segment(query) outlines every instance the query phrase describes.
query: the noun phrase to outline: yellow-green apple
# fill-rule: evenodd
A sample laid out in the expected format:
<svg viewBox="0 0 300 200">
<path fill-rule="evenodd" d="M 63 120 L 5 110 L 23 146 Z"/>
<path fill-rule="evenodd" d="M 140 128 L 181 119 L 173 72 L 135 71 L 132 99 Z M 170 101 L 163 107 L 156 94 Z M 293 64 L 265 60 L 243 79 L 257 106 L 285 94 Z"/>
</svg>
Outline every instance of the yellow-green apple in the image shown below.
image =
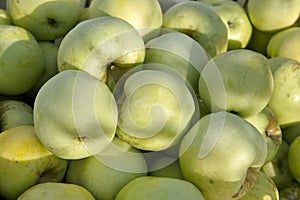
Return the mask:
<svg viewBox="0 0 300 200">
<path fill-rule="evenodd" d="M 299 84 L 300 78 L 300 63 L 295 60 L 283 57 L 275 57 L 268 60 L 272 71 L 274 79 L 274 89 L 269 102 L 268 106 L 275 114 L 278 122 L 280 126 L 289 126 L 298 122 L 300 122 L 300 118 L 299 114 L 300 110 L 300 88 Z"/>
<path fill-rule="evenodd" d="M 171 7 L 176 4 L 184 1 L 191 1 L 189 0 L 158 0 L 159 2 L 163 13 Z"/>
<path fill-rule="evenodd" d="M 268 162 L 266 162 L 260 170 L 273 180 L 278 190 L 281 190 L 287 187 L 292 183 L 293 179 L 293 177 L 290 171 L 288 163 L 288 159 L 287 157 L 289 149 L 289 145 L 283 140 L 276 154 L 272 160 Z"/>
<path fill-rule="evenodd" d="M 47 200 L 54 200 L 52 199 L 59 200 L 75 199 L 88 200 L 96 200 L 93 196 L 87 189 L 83 187 L 78 185 L 65 183 L 55 182 L 47 182 L 45 183 L 40 183 L 31 187 L 28 189 L 17 198 L 17 200 L 42 200 L 40 199 Z"/>
<path fill-rule="evenodd" d="M 300 48 L 299 50 L 300 42 L 300 27 L 291 27 L 286 29 L 279 31 L 272 36 L 269 41 L 267 48 L 267 55 L 270 57 L 283 57 L 290 58 L 296 60 L 300 63 Z"/>
<path fill-rule="evenodd" d="M 55 75 L 44 84 L 39 91 L 35 100 L 33 109 L 34 121 L 37 136 L 45 147 L 50 151 L 59 157 L 67 159 L 78 159 L 94 155 L 106 147 L 112 140 L 115 134 L 117 123 L 117 106 L 114 98 L 111 92 L 105 83 L 85 72 L 74 70 L 66 70 Z"/>
<path fill-rule="evenodd" d="M 166 33 L 160 36 L 150 40 L 145 44 L 146 50 L 146 54 L 144 63 L 157 63 L 162 64 L 168 66 L 173 69 L 180 73 L 189 82 L 196 93 L 198 93 L 198 81 L 201 71 L 210 58 L 203 47 L 197 42 L 193 39 L 185 34 L 178 32 L 169 32 L 171 33 Z"/>
<path fill-rule="evenodd" d="M 42 75 L 44 68 L 44 61 L 42 51 L 35 37 L 27 30 L 23 28 L 17 26 L 11 25 L 1 25 L 0 28 L 0 88 L 0 94 L 7 95 L 19 95 L 23 93 L 28 91 Z"/>
<path fill-rule="evenodd" d="M 61 71 L 69 69 L 73 69 L 85 71 L 101 80 L 106 81 L 107 72 L 107 68 L 112 64 L 118 67 L 131 67 L 139 64 L 144 61 L 145 53 L 145 47 L 143 39 L 134 27 L 122 19 L 110 16 L 104 16 L 83 21 L 75 26 L 72 30 L 68 32 L 61 42 L 58 51 L 58 70 Z"/>
<path fill-rule="evenodd" d="M 236 49 L 217 55 L 208 62 L 200 75 L 198 88 L 200 96 L 203 101 L 213 112 L 216 111 L 225 110 L 229 112 L 233 112 L 243 117 L 249 117 L 258 113 L 263 110 L 270 100 L 273 90 L 273 78 L 269 63 L 267 58 L 261 54 L 247 49 Z"/>
<path fill-rule="evenodd" d="M 197 1 L 203 2 L 209 5 L 216 10 L 216 11 L 227 26 L 228 30 L 228 50 L 244 48 L 246 47 L 251 37 L 252 33 L 252 25 L 245 10 L 238 2 L 229 0 L 211 0 L 207 1 L 199 0 Z"/>
<path fill-rule="evenodd" d="M 133 146 L 139 149 L 151 151 L 157 151 L 164 150 L 173 146 L 178 142 L 189 127 L 197 112 L 197 108 L 195 99 L 191 89 L 186 84 L 186 80 L 170 71 L 164 69 L 163 65 L 151 63 L 134 69 L 127 72 L 114 88 L 114 94 L 119 106 L 119 114 L 118 127 L 116 133 L 119 137 Z"/>
<path fill-rule="evenodd" d="M 33 122 L 33 110 L 31 106 L 24 102 L 19 100 L 2 100 L 4 101 L 0 101 L 0 130 L 1 132 L 7 129 L 18 126 L 23 125 L 34 125 Z"/>
<path fill-rule="evenodd" d="M 23 27 L 28 30 L 39 40 L 54 40 L 58 38 L 63 37 L 77 22 L 79 15 L 81 7 L 81 0 L 41 0 L 37 1 L 33 0 L 22 1 L 16 0 L 9 0 L 9 13 L 12 19 L 13 23 L 17 26 Z"/>
<path fill-rule="evenodd" d="M 0 178 L 0 195 L 7 199 L 17 199 L 17 197 L 30 187 L 41 182 L 61 182 L 66 172 L 68 161 L 57 157 L 46 149 L 42 144 L 37 137 L 33 126 L 17 126 L 3 131 L 0 135 Z"/>
<path fill-rule="evenodd" d="M 298 135 L 292 142 L 289 147 L 288 156 L 287 154 L 288 159 L 288 163 L 290 171 L 294 179 L 299 183 L 300 183 L 300 159 L 299 155 L 300 147 L 300 138 Z"/>
<path fill-rule="evenodd" d="M 137 150 L 127 143 L 115 137 L 112 143 L 105 148 L 102 152 L 94 156 L 78 160 L 71 160 L 67 171 L 65 181 L 69 183 L 80 185 L 89 190 L 93 195 L 97 199 L 114 200 L 119 190 L 132 180 L 138 177 L 147 175 L 147 165 L 141 151 Z"/>
<path fill-rule="evenodd" d="M 258 172 L 265 162 L 267 154 L 267 146 L 265 140 L 259 131 L 251 124 L 239 116 L 225 111 L 221 111 L 206 115 L 199 120 L 187 133 L 183 138 L 180 144 L 179 160 L 183 175 L 186 180 L 197 186 L 204 196 L 205 200 L 228 199 L 238 199 L 248 192 L 255 182 Z"/>
<path fill-rule="evenodd" d="M 151 38 L 155 36 L 157 32 L 162 26 L 163 16 L 161 8 L 158 0 L 146 0 L 141 3 L 140 4 L 140 0 L 113 0 L 115 1 L 107 0 L 93 0 L 89 7 L 89 14 L 91 18 L 99 17 L 103 16 L 107 16 L 107 15 L 123 19 L 132 25 L 140 34 L 146 41 L 149 37 Z"/>
<path fill-rule="evenodd" d="M 216 11 L 208 5 L 201 2 L 195 1 L 184 1 L 174 5 L 167 10 L 163 16 L 163 28 L 181 32 L 188 35 L 201 44 L 211 57 L 227 51 L 228 43 L 228 31 L 226 26 Z"/>
<path fill-rule="evenodd" d="M 185 180 L 173 178 L 165 177 L 143 176 L 145 177 L 140 177 L 135 179 L 131 181 L 120 190 L 117 195 L 116 200 L 136 200 L 145 199 L 150 200 L 165 199 L 180 200 L 184 199 L 195 200 L 204 200 L 203 196 L 197 187 L 196 187 L 191 183 Z"/>
<path fill-rule="evenodd" d="M 10 16 L 7 10 L 3 9 L 0 8 L 0 25 L 6 24 L 8 25 L 12 25 L 12 21 Z"/>
<path fill-rule="evenodd" d="M 294 24 L 297 19 L 298 19 L 300 10 L 300 0 L 291 0 L 287 1 L 277 0 L 263 0 L 265 1 L 257 0 L 248 0 L 247 5 L 247 10 L 251 23 L 258 29 L 262 31 L 274 31 L 286 28 Z"/>
<path fill-rule="evenodd" d="M 300 185 L 296 180 L 292 180 L 294 181 L 287 187 L 279 191 L 279 194 L 280 200 L 295 200 L 300 198 Z"/>
</svg>

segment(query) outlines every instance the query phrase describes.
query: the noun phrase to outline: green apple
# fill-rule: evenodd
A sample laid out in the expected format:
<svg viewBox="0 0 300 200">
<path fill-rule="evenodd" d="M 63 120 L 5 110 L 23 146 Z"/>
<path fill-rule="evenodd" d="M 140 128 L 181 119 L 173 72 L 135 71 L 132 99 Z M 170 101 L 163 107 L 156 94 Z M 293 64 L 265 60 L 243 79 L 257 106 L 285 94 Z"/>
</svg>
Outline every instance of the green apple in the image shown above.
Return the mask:
<svg viewBox="0 0 300 200">
<path fill-rule="evenodd" d="M 44 61 L 42 51 L 39 46 L 37 41 L 31 33 L 25 29 L 17 26 L 11 25 L 1 25 L 0 28 L 0 94 L 7 95 L 19 95 L 29 90 L 42 75 L 44 68 Z"/>
<path fill-rule="evenodd" d="M 294 139 L 298 136 L 300 136 L 300 123 L 296 123 L 296 124 L 285 127 L 282 128 L 282 130 L 283 140 L 289 144 L 290 145 Z"/>
<path fill-rule="evenodd" d="M 197 42 L 193 39 L 185 34 L 178 32 L 169 32 L 171 33 L 166 33 L 160 36 L 150 40 L 146 44 L 146 54 L 144 63 L 157 63 L 165 65 L 170 67 L 181 74 L 190 84 L 196 93 L 198 93 L 198 81 L 201 71 L 210 58 L 203 47 Z"/>
<path fill-rule="evenodd" d="M 75 26 L 62 40 L 59 47 L 57 60 L 58 66 L 58 70 L 61 71 L 69 69 L 73 69 L 85 71 L 101 80 L 106 81 L 107 73 L 107 67 L 114 65 L 117 67 L 131 67 L 140 64 L 144 61 L 145 51 L 144 41 L 135 28 L 127 22 L 119 18 L 108 16 L 104 16 L 83 21 Z"/>
<path fill-rule="evenodd" d="M 100 151 L 111 142 L 115 134 L 117 123 L 117 106 L 114 98 L 111 92 L 105 83 L 85 72 L 74 70 L 66 70 L 59 73 L 47 81 L 40 89 L 35 100 L 34 107 L 34 122 L 37 136 L 45 147 L 59 157 L 67 159 L 78 159 L 90 156 Z"/>
<path fill-rule="evenodd" d="M 272 71 L 274 79 L 274 89 L 270 100 L 267 106 L 272 109 L 275 114 L 277 118 L 278 124 L 283 127 L 284 126 L 289 126 L 296 123 L 300 122 L 300 118 L 299 114 L 300 110 L 300 106 L 299 102 L 300 96 L 300 85 L 298 84 L 300 80 L 300 63 L 295 60 L 287 58 L 281 57 L 275 57 L 268 60 Z"/>
<path fill-rule="evenodd" d="M 256 179 L 258 172 L 265 162 L 267 154 L 267 145 L 262 135 L 255 127 L 245 120 L 237 115 L 223 111 L 207 114 L 199 120 L 187 133 L 183 138 L 180 144 L 180 155 L 179 160 L 183 175 L 185 179 L 197 186 L 204 196 L 205 200 L 228 199 L 238 199 L 248 192 L 253 185 Z"/>
<path fill-rule="evenodd" d="M 249 117 L 258 113 L 263 110 L 270 100 L 273 90 L 273 78 L 269 63 L 267 58 L 261 54 L 247 49 L 236 49 L 217 55 L 208 62 L 202 72 L 199 79 L 199 85 L 198 87 L 200 96 L 203 101 L 213 112 L 216 111 L 224 110 L 235 113 L 243 117 Z"/>
<path fill-rule="evenodd" d="M 150 151 L 159 151 L 167 149 L 177 144 L 192 122 L 193 118 L 197 113 L 196 101 L 192 92 L 186 85 L 186 80 L 179 76 L 168 71 L 163 68 L 165 66 L 152 63 L 143 65 L 130 71 L 125 74 L 123 79 L 115 86 L 114 93 L 119 106 L 119 114 L 118 127 L 116 133 L 119 137 L 133 146 L 139 149 Z"/>
<path fill-rule="evenodd" d="M 180 200 L 184 199 L 189 200 L 204 200 L 204 199 L 200 191 L 191 183 L 185 180 L 165 177 L 143 176 L 145 177 L 140 177 L 133 180 L 123 187 L 119 192 L 115 200 L 141 200 L 139 199 L 148 200 L 155 200 L 159 199 L 170 200 Z"/>
<path fill-rule="evenodd" d="M 246 47 L 251 37 L 252 33 L 252 25 L 245 10 L 238 2 L 229 0 L 209 0 L 207 1 L 199 0 L 197 1 L 203 2 L 213 7 L 219 15 L 223 21 L 227 26 L 228 30 L 228 50 L 244 48 Z"/>
<path fill-rule="evenodd" d="M 7 10 L 1 9 L 0 7 L 0 25 L 6 24 L 8 25 L 12 25 L 12 21 L 10 16 Z"/>
<path fill-rule="evenodd" d="M 295 180 L 299 183 L 300 183 L 300 160 L 299 156 L 300 146 L 300 136 L 296 137 L 290 145 L 289 147 L 288 156 L 287 154 L 288 159 L 288 163 L 290 171 Z"/>
<path fill-rule="evenodd" d="M 0 135 L 0 178 L 0 194 L 7 199 L 17 199 L 18 196 L 30 187 L 41 182 L 60 182 L 63 180 L 67 167 L 68 161 L 57 157 L 46 149 L 42 144 L 37 137 L 33 126 L 20 126 L 12 128 L 3 131 Z"/>
<path fill-rule="evenodd" d="M 227 51 L 228 43 L 228 31 L 226 26 L 216 11 L 208 5 L 201 2 L 195 1 L 184 1 L 174 5 L 165 12 L 163 16 L 163 28 L 178 31 L 188 35 L 194 39 L 201 44 L 211 57 Z"/>
<path fill-rule="evenodd" d="M 39 40 L 53 40 L 64 36 L 77 22 L 79 15 L 81 7 L 81 0 L 41 0 L 37 1 L 33 0 L 22 1 L 16 0 L 9 0 L 9 13 L 11 17 L 14 24 L 18 26 L 22 27 L 28 30 Z"/>
<path fill-rule="evenodd" d="M 291 27 L 280 31 L 273 35 L 269 41 L 267 48 L 267 55 L 270 57 L 284 57 L 296 60 L 300 63 L 300 52 L 299 48 L 300 44 L 300 27 Z"/>
<path fill-rule="evenodd" d="M 59 200 L 75 199 L 88 200 L 96 200 L 90 192 L 86 189 L 85 188 L 78 185 L 65 183 L 49 182 L 45 183 L 42 183 L 32 186 L 18 197 L 17 200 L 42 200 L 40 199 L 47 200 L 54 200 L 52 199 Z"/>
<path fill-rule="evenodd" d="M 74 160 L 70 161 L 65 180 L 69 183 L 80 185 L 89 190 L 93 195 L 97 199 L 114 200 L 119 190 L 132 180 L 138 177 L 147 175 L 147 165 L 145 159 L 140 151 L 134 148 L 127 143 L 115 137 L 112 143 L 105 149 L 100 153 L 95 156 L 90 157 L 78 160 Z"/>
<path fill-rule="evenodd" d="M 258 29 L 262 31 L 274 31 L 286 28 L 294 24 L 297 19 L 298 19 L 300 10 L 300 0 L 291 0 L 287 1 L 277 0 L 263 0 L 265 1 L 257 0 L 248 0 L 247 7 L 247 11 L 252 24 Z"/>
<path fill-rule="evenodd" d="M 33 120 L 33 110 L 31 106 L 24 102 L 19 100 L 2 100 L 4 101 L 0 101 L 0 130 L 1 132 L 7 129 L 18 126 L 25 125 L 34 125 Z"/>
</svg>

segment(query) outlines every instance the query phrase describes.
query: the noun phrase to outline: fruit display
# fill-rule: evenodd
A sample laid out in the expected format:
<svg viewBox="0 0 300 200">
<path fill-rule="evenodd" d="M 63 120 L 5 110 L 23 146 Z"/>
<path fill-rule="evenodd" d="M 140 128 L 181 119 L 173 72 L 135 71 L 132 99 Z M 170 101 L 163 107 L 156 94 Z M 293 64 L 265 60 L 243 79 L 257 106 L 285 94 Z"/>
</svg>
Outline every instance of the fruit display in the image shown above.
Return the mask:
<svg viewBox="0 0 300 200">
<path fill-rule="evenodd" d="M 0 200 L 50 199 L 101 200 L 239 200 L 299 200 L 300 193 L 300 0 L 144 0 L 0 0 Z"/>
</svg>

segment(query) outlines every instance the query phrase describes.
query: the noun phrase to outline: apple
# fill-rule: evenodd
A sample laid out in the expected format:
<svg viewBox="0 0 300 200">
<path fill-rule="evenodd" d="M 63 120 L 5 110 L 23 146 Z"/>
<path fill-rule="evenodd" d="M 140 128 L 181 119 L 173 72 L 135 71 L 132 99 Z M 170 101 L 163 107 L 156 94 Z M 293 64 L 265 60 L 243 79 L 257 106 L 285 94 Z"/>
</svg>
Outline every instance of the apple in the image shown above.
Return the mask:
<svg viewBox="0 0 300 200">
<path fill-rule="evenodd" d="M 0 130 L 1 132 L 10 128 L 23 125 L 34 125 L 33 120 L 33 110 L 31 106 L 24 102 L 19 100 L 2 100 L 4 101 L 0 101 Z"/>
<path fill-rule="evenodd" d="M 0 64 L 0 94 L 7 95 L 19 95 L 24 93 L 31 89 L 35 83 L 42 75 L 44 68 L 44 61 L 42 51 L 36 39 L 30 32 L 23 28 L 17 26 L 11 25 L 0 25 Z"/>
<path fill-rule="evenodd" d="M 300 63 L 300 52 L 299 48 L 300 44 L 300 27 L 291 27 L 280 31 L 273 35 L 269 41 L 267 48 L 267 55 L 270 57 L 283 57 L 290 58 L 296 60 Z"/>
<path fill-rule="evenodd" d="M 289 147 L 288 156 L 287 154 L 288 159 L 288 163 L 290 171 L 294 179 L 299 183 L 300 183 L 300 161 L 299 157 L 300 145 L 300 138 L 298 135 L 292 142 Z"/>
<path fill-rule="evenodd" d="M 247 5 L 247 10 L 251 23 L 258 29 L 262 31 L 274 31 L 286 28 L 294 24 L 299 17 L 300 7 L 300 0 L 291 0 L 287 1 L 277 0 L 263 0 L 265 1 L 257 0 L 248 0 Z"/>
<path fill-rule="evenodd" d="M 69 69 L 85 71 L 101 80 L 106 81 L 107 77 L 107 67 L 114 65 L 117 67 L 131 67 L 140 64 L 144 61 L 145 51 L 144 41 L 135 28 L 127 22 L 119 18 L 108 16 L 104 16 L 83 21 L 75 26 L 62 40 L 59 47 L 57 60 L 58 66 L 58 70 L 61 71 Z"/>
<path fill-rule="evenodd" d="M 257 176 L 258 172 L 265 162 L 267 154 L 267 146 L 265 140 L 259 131 L 251 124 L 239 116 L 225 111 L 220 111 L 203 116 L 185 135 L 180 143 L 179 160 L 182 172 L 185 179 L 197 186 L 202 193 L 205 200 L 228 199 L 236 199 L 240 198 L 248 192 L 254 184 Z"/>
<path fill-rule="evenodd" d="M 6 24 L 8 25 L 12 25 L 12 21 L 10 16 L 7 10 L 3 9 L 0 8 L 0 25 Z"/>
<path fill-rule="evenodd" d="M 267 58 L 261 54 L 247 49 L 236 49 L 218 55 L 209 60 L 200 75 L 198 88 L 200 96 L 204 103 L 210 108 L 212 112 L 223 110 L 237 114 L 243 117 L 249 117 L 258 113 L 264 109 L 270 100 L 273 90 L 273 78 L 269 63 Z"/>
<path fill-rule="evenodd" d="M 48 182 L 46 183 L 40 183 L 31 187 L 23 193 L 16 199 L 19 200 L 42 200 L 40 199 L 47 200 L 51 200 L 55 199 L 56 200 L 77 199 L 91 200 L 95 200 L 95 199 L 91 193 L 85 188 L 78 185 L 65 183 L 52 182 Z"/>
<path fill-rule="evenodd" d="M 93 195 L 97 199 L 114 200 L 119 190 L 132 180 L 138 177 L 145 176 L 147 175 L 147 164 L 143 156 L 142 152 L 132 147 L 132 146 L 116 137 L 110 145 L 97 155 L 78 160 L 73 160 L 69 161 L 69 166 L 65 178 L 65 182 L 79 185 L 89 190 Z"/>
<path fill-rule="evenodd" d="M 68 161 L 57 157 L 46 149 L 39 140 L 36 135 L 34 126 L 20 126 L 11 128 L 4 131 L 0 134 L 0 170 L 1 174 L 0 185 L 0 194 L 7 199 L 15 199 L 27 189 L 36 184 L 43 182 L 60 182 L 63 180 L 67 167 Z"/>
<path fill-rule="evenodd" d="M 229 0 L 210 0 L 206 1 L 202 0 L 198 0 L 198 1 L 203 2 L 209 5 L 214 9 L 215 9 L 223 21 L 227 26 L 228 30 L 228 50 L 244 48 L 246 47 L 251 37 L 252 33 L 252 25 L 245 10 L 238 2 Z"/>
<path fill-rule="evenodd" d="M 120 190 L 115 200 L 136 200 L 145 199 L 150 200 L 165 199 L 180 200 L 184 199 L 195 200 L 204 200 L 203 196 L 199 190 L 191 183 L 185 180 L 173 178 L 165 177 L 161 177 L 146 176 L 140 177 L 135 179 L 131 181 Z"/>
<path fill-rule="evenodd" d="M 35 100 L 33 110 L 34 122 L 37 136 L 45 147 L 51 152 L 61 158 L 70 159 L 78 159 L 87 157 L 95 154 L 105 148 L 112 140 L 115 135 L 117 123 L 117 106 L 114 98 L 111 92 L 105 83 L 85 72 L 74 70 L 66 70 L 57 74 L 50 79 L 42 86 L 37 95 Z"/>
<path fill-rule="evenodd" d="M 140 3 L 140 0 L 113 0 L 115 1 L 107 0 L 93 0 L 89 7 L 89 12 L 90 18 L 100 17 L 103 16 L 107 16 L 107 15 L 123 19 L 132 25 L 140 34 L 146 41 L 149 38 L 155 37 L 157 30 L 161 28 L 163 19 L 162 11 L 158 0 L 151 0 L 143 1 L 143 3 Z"/>
<path fill-rule="evenodd" d="M 81 9 L 77 22 L 78 23 L 79 23 L 86 20 L 90 19 L 89 11 L 89 7 L 86 7 Z"/>
<path fill-rule="evenodd" d="M 172 71 L 159 64 L 151 63 L 137 67 L 129 71 L 120 79 L 113 92 L 119 106 L 119 115 L 118 126 L 116 133 L 120 138 L 138 149 L 149 151 L 161 151 L 176 145 L 189 127 L 197 113 L 197 103 L 191 89 L 186 84 L 186 80 Z"/>
<path fill-rule="evenodd" d="M 216 11 L 208 5 L 201 2 L 195 1 L 183 1 L 172 6 L 164 13 L 163 18 L 163 28 L 181 32 L 188 35 L 201 44 L 207 52 L 211 57 L 227 51 L 228 43 L 228 31 L 226 26 Z"/>
<path fill-rule="evenodd" d="M 299 101 L 300 95 L 300 88 L 299 84 L 300 78 L 300 63 L 295 60 L 283 57 L 275 57 L 268 60 L 272 71 L 274 79 L 274 89 L 270 100 L 268 106 L 275 114 L 277 118 L 278 124 L 282 127 L 291 125 L 300 122 L 300 115 L 299 117 L 300 107 Z"/>
<path fill-rule="evenodd" d="M 33 0 L 22 1 L 16 0 L 10 0 L 8 10 L 14 24 L 24 28 L 31 32 L 38 40 L 54 40 L 63 36 L 76 24 L 78 19 L 81 8 L 81 0 L 41 0 L 37 1 Z"/>
</svg>

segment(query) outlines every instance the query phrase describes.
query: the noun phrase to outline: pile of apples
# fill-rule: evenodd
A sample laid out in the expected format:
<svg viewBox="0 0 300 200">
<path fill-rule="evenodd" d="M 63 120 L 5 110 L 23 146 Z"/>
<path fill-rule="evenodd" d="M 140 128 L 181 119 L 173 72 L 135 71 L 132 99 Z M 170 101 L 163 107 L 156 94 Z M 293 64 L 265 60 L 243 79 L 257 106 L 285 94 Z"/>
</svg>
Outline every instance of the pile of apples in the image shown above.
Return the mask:
<svg viewBox="0 0 300 200">
<path fill-rule="evenodd" d="M 0 9 L 0 199 L 7 200 L 44 199 L 117 200 L 183 200 L 285 200 L 300 199 L 300 25 L 300 0 L 252 0 L 244 1 L 222 0 L 95 0 L 91 1 L 75 0 L 7 0 L 7 7 Z"/>
</svg>

